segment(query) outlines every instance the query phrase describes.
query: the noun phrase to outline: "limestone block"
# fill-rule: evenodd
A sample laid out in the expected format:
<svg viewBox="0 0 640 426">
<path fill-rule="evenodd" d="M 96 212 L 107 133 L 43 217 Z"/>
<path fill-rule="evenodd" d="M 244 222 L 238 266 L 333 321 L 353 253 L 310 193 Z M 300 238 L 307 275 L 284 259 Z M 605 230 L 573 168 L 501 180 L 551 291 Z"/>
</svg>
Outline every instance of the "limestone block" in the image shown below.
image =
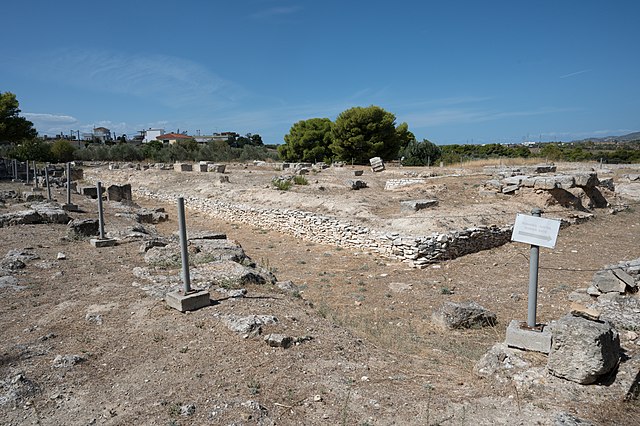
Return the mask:
<svg viewBox="0 0 640 426">
<path fill-rule="evenodd" d="M 428 208 L 433 207 L 438 205 L 438 200 L 430 199 L 426 200 L 409 200 L 400 202 L 401 207 L 401 211 L 417 211 Z"/>
<path fill-rule="evenodd" d="M 110 185 L 107 189 L 107 199 L 110 201 L 131 201 L 132 199 L 131 184 L 126 184 L 124 185 Z"/>
<path fill-rule="evenodd" d="M 547 370 L 552 375 L 582 384 L 588 384 L 596 382 L 598 378 L 610 372 L 618 363 L 620 356 L 620 343 L 618 333 L 608 322 L 597 322 L 568 314 L 555 323 L 552 330 L 553 340 L 547 363 Z"/>
<path fill-rule="evenodd" d="M 174 165 L 174 169 L 175 171 L 184 172 L 192 171 L 194 169 L 193 168 L 191 164 L 181 163 L 175 163 Z"/>
<path fill-rule="evenodd" d="M 441 308 L 433 313 L 432 318 L 433 323 L 445 329 L 454 329 L 492 326 L 496 324 L 496 314 L 489 311 L 480 305 L 474 302 L 458 303 L 446 302 Z"/>
<path fill-rule="evenodd" d="M 599 181 L 598 180 L 597 173 L 593 172 L 591 173 L 576 173 L 574 176 L 575 182 L 575 186 L 582 187 L 590 187 L 598 185 Z"/>
<path fill-rule="evenodd" d="M 85 237 L 94 236 L 98 235 L 99 231 L 99 221 L 96 219 L 75 219 L 70 222 L 68 226 L 68 236 L 72 238 L 77 237 Z"/>
<path fill-rule="evenodd" d="M 604 293 L 615 292 L 623 294 L 626 288 L 626 283 L 618 278 L 611 270 L 603 270 L 595 273 L 593 279 L 593 284 L 600 292 Z"/>
</svg>

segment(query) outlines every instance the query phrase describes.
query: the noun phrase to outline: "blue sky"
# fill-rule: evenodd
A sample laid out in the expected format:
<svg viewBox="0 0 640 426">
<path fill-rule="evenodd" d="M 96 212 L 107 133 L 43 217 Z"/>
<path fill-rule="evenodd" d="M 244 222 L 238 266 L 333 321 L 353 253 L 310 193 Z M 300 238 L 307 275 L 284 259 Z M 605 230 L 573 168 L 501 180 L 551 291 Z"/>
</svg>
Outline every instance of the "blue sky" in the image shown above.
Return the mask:
<svg viewBox="0 0 640 426">
<path fill-rule="evenodd" d="M 0 91 L 16 93 L 23 115 L 33 121 L 40 134 L 90 130 L 95 125 L 132 136 L 139 130 L 152 127 L 206 134 L 224 131 L 261 134 L 265 143 L 280 143 L 295 121 L 317 117 L 335 118 L 341 112 L 353 106 L 379 105 L 397 116 L 397 123 L 406 122 L 419 140 L 426 138 L 438 144 L 566 140 L 595 136 L 618 135 L 640 130 L 640 39 L 637 23 L 640 1 L 541 0 L 531 1 L 420 1 L 250 0 L 233 2 L 213 0 L 153 1 L 50 1 L 20 0 L 2 5 L 3 42 L 1 46 Z"/>
</svg>

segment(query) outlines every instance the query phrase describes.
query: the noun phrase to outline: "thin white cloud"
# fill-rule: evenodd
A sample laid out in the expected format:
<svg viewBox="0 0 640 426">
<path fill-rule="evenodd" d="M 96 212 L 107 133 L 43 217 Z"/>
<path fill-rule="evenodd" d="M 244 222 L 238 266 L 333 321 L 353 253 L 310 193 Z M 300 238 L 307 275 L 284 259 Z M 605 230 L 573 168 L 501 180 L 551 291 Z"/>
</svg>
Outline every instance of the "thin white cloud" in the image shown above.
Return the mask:
<svg viewBox="0 0 640 426">
<path fill-rule="evenodd" d="M 233 104 L 245 95 L 245 91 L 237 85 L 222 78 L 198 63 L 181 58 L 163 55 L 135 55 L 108 51 L 64 49 L 45 54 L 37 59 L 39 67 L 23 67 L 40 79 L 96 92 L 102 92 L 133 96 L 153 101 L 169 107 L 204 106 L 219 108 Z"/>
<path fill-rule="evenodd" d="M 563 75 L 558 78 L 563 79 L 579 75 L 586 73 L 591 71 L 591 69 L 586 69 L 578 71 Z"/>
<path fill-rule="evenodd" d="M 45 123 L 58 123 L 62 124 L 66 123 L 69 124 L 73 124 L 78 121 L 75 117 L 67 115 L 54 114 L 46 113 L 23 113 L 22 115 L 30 121 L 34 122 Z"/>
<path fill-rule="evenodd" d="M 484 110 L 462 109 L 442 109 L 418 113 L 413 113 L 403 116 L 404 120 L 411 123 L 412 127 L 420 128 L 423 127 L 454 124 L 463 124 L 484 122 L 514 117 L 524 117 L 575 111 L 575 108 L 538 108 L 540 109 L 525 111 L 496 111 Z"/>
</svg>

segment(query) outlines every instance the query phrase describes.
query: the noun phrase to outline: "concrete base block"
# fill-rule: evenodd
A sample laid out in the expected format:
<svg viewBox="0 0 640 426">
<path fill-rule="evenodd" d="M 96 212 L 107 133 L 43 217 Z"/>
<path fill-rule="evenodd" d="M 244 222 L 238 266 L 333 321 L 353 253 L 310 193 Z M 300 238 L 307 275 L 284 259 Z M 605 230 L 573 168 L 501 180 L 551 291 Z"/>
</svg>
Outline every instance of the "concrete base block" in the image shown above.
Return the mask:
<svg viewBox="0 0 640 426">
<path fill-rule="evenodd" d="M 540 325 L 534 329 L 527 328 L 526 322 L 516 320 L 512 320 L 507 328 L 505 342 L 510 347 L 514 347 L 520 349 L 539 352 L 547 354 L 550 352 L 552 340 L 552 336 L 550 327 L 545 325 Z"/>
<path fill-rule="evenodd" d="M 90 239 L 90 244 L 96 248 L 109 247 L 116 245 L 116 240 L 111 238 L 107 238 L 101 239 L 97 238 L 99 239 Z"/>
<path fill-rule="evenodd" d="M 75 212 L 79 211 L 78 205 L 72 204 L 74 203 L 70 203 L 68 204 L 64 204 L 63 203 L 62 208 L 67 211 L 71 211 Z"/>
<path fill-rule="evenodd" d="M 211 304 L 209 291 L 204 290 L 193 290 L 192 292 L 185 294 L 181 291 L 167 293 L 165 300 L 169 306 L 181 312 L 191 311 L 196 310 Z"/>
</svg>

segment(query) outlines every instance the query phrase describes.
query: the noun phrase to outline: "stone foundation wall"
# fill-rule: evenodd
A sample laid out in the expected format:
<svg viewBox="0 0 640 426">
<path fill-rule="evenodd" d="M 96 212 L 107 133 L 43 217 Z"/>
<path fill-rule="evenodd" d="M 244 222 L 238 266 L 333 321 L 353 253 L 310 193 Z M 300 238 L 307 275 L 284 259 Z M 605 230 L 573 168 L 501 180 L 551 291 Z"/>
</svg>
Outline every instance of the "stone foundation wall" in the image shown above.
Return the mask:
<svg viewBox="0 0 640 426">
<path fill-rule="evenodd" d="M 424 268 L 430 264 L 503 245 L 510 240 L 512 227 L 478 227 L 444 233 L 435 233 L 429 236 L 407 236 L 396 233 L 381 232 L 370 228 L 310 212 L 288 209 L 269 209 L 230 203 L 199 197 L 187 197 L 184 202 L 187 208 L 200 211 L 214 217 L 225 220 L 241 222 L 289 234 L 307 241 L 369 251 L 390 258 L 400 260 L 418 268 Z M 138 189 L 138 195 L 163 202 L 174 203 L 176 199 L 175 194 L 164 194 Z"/>
</svg>

